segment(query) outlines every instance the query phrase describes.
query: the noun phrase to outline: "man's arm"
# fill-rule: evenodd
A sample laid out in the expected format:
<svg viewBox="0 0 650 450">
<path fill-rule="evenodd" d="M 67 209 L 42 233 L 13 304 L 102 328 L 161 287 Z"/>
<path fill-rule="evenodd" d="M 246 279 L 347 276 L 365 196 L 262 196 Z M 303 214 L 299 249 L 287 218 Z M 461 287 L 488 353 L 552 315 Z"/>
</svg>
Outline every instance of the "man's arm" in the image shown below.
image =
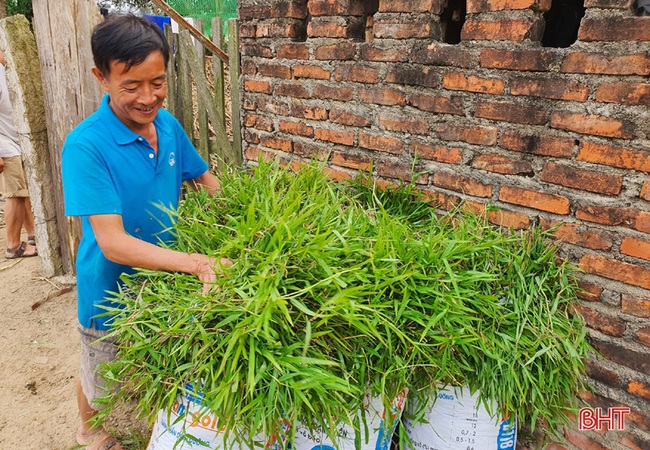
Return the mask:
<svg viewBox="0 0 650 450">
<path fill-rule="evenodd" d="M 210 284 L 216 280 L 216 272 L 220 266 L 229 266 L 233 263 L 226 258 L 218 259 L 195 253 L 190 254 L 163 248 L 131 236 L 126 233 L 124 229 L 121 215 L 114 214 L 90 215 L 89 220 L 100 248 L 107 259 L 115 263 L 152 270 L 160 270 L 172 272 L 181 272 L 196 275 L 204 284 L 204 294 L 210 288 Z"/>
<path fill-rule="evenodd" d="M 188 182 L 190 187 L 195 190 L 204 189 L 208 191 L 211 195 L 217 193 L 220 189 L 220 185 L 217 179 L 208 170 L 201 175 L 195 179 Z"/>
</svg>

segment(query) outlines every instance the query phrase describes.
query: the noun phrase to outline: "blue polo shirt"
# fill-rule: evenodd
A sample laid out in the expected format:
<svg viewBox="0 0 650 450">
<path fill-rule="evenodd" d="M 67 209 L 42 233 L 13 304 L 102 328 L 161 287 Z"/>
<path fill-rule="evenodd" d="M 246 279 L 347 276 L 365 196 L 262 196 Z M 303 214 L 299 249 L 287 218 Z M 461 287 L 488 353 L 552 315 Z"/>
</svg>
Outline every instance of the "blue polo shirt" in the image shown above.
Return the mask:
<svg viewBox="0 0 650 450">
<path fill-rule="evenodd" d="M 170 215 L 160 207 L 176 209 L 180 198 L 182 182 L 195 179 L 207 171 L 208 166 L 195 149 L 179 122 L 166 110 L 161 109 L 154 121 L 158 136 L 158 155 L 144 137 L 132 131 L 118 119 L 109 106 L 110 98 L 105 94 L 98 110 L 82 122 L 67 136 L 62 152 L 62 167 L 63 187 L 66 216 L 81 216 L 82 234 L 76 261 L 79 320 L 82 326 L 107 329 L 106 317 L 93 318 L 106 311 L 98 306 L 110 302 L 108 292 L 117 292 L 120 274 L 134 272 L 131 267 L 114 263 L 105 258 L 96 240 L 87 216 L 101 214 L 118 214 L 122 216 L 125 230 L 128 234 L 151 243 L 169 242 L 172 237 L 168 229 L 173 225 Z"/>
</svg>

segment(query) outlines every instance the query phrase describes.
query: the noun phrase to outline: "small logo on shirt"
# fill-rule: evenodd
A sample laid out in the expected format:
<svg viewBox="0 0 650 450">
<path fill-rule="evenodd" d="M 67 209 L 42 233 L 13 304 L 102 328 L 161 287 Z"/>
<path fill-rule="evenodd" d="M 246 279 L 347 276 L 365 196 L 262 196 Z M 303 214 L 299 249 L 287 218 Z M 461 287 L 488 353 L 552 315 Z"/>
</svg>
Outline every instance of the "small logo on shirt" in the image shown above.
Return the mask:
<svg viewBox="0 0 650 450">
<path fill-rule="evenodd" d="M 176 162 L 175 160 L 175 156 L 174 152 L 171 152 L 169 158 L 169 164 L 170 166 L 174 166 Z"/>
</svg>

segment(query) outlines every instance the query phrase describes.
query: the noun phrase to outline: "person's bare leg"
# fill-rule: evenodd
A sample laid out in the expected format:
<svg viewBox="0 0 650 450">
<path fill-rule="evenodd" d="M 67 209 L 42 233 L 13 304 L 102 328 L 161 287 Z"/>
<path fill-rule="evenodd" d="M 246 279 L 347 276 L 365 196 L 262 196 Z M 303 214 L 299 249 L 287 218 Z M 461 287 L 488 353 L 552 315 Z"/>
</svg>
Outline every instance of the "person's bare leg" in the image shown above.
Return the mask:
<svg viewBox="0 0 650 450">
<path fill-rule="evenodd" d="M 92 418 L 98 413 L 89 403 L 86 396 L 83 391 L 80 379 L 77 379 L 76 389 L 77 403 L 81 421 L 81 425 L 77 434 L 77 440 L 80 445 L 88 446 L 85 448 L 100 449 L 110 448 L 112 450 L 124 450 L 118 441 L 108 434 L 101 425 L 93 428 Z"/>
<path fill-rule="evenodd" d="M 31 201 L 29 197 L 25 197 L 24 207 L 25 211 L 24 214 L 23 227 L 27 233 L 28 236 L 35 236 L 35 227 L 34 218 L 33 214 Z"/>
<path fill-rule="evenodd" d="M 14 250 L 20 246 L 21 242 L 21 233 L 23 226 L 26 212 L 25 211 L 25 197 L 11 197 L 6 199 L 5 207 L 4 211 L 6 227 L 6 245 L 9 250 Z M 35 247 L 31 245 L 27 245 L 25 252 L 26 255 L 33 255 L 36 250 Z M 33 218 L 31 224 L 33 231 Z"/>
</svg>

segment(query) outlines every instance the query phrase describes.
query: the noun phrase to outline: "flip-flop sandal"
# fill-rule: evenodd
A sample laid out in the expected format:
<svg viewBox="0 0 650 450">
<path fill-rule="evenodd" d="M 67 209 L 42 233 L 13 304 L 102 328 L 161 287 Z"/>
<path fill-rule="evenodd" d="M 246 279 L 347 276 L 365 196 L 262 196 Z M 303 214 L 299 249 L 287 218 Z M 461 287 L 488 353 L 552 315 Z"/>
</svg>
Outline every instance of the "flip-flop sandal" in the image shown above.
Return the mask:
<svg viewBox="0 0 650 450">
<path fill-rule="evenodd" d="M 33 235 L 29 235 L 31 236 L 28 236 L 27 244 L 29 245 L 36 246 L 35 236 Z"/>
<path fill-rule="evenodd" d="M 5 259 L 12 259 L 24 257 L 30 257 L 37 256 L 38 254 L 36 249 L 33 250 L 33 252 L 27 253 L 26 251 L 28 244 L 27 242 L 21 242 L 20 246 L 14 249 L 7 248 L 5 255 Z"/>
<path fill-rule="evenodd" d="M 114 450 L 123 449 L 116 439 L 103 429 L 100 429 L 89 435 L 84 435 L 79 429 L 77 432 L 76 439 L 78 444 L 82 446 L 87 450 Z"/>
</svg>

